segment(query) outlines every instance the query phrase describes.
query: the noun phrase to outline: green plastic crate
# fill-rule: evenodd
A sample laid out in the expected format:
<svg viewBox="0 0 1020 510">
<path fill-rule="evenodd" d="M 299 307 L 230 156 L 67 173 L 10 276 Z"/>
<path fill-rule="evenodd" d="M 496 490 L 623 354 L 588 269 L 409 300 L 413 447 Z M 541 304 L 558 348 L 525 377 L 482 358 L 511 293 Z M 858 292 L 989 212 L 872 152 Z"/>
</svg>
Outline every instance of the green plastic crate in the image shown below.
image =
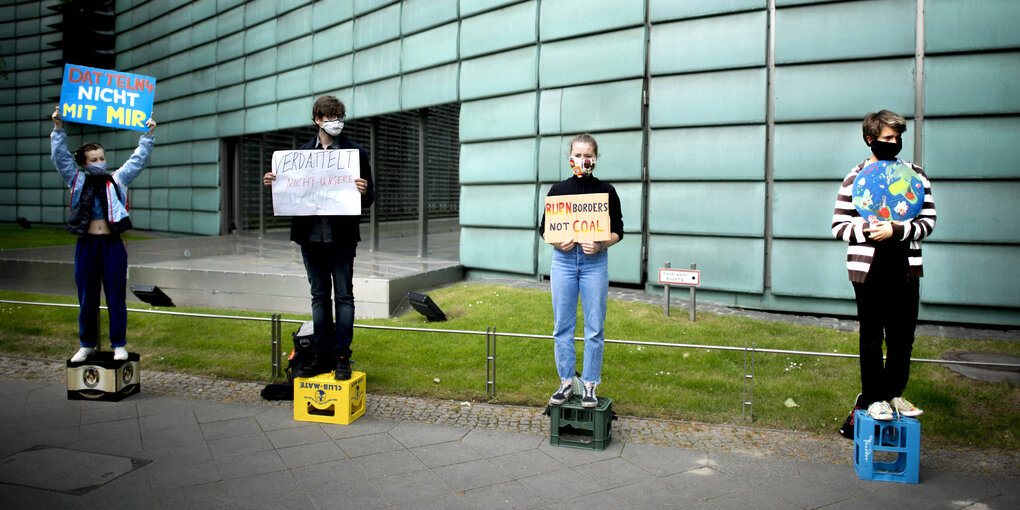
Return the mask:
<svg viewBox="0 0 1020 510">
<path fill-rule="evenodd" d="M 612 405 L 612 399 L 607 397 L 598 397 L 598 406 L 591 408 L 584 408 L 581 404 L 581 399 L 579 395 L 573 395 L 564 405 L 550 405 L 550 420 L 551 424 L 550 445 L 595 450 L 602 450 L 606 449 L 611 439 Z"/>
</svg>

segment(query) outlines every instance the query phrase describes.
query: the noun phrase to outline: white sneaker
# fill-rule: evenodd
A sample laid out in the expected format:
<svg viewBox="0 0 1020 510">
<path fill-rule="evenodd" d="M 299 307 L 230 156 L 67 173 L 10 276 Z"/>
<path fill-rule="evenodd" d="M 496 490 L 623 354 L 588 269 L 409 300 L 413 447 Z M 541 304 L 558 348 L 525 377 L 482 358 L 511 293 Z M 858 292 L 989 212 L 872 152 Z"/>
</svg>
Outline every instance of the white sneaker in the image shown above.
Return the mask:
<svg viewBox="0 0 1020 510">
<path fill-rule="evenodd" d="M 115 347 L 114 349 L 114 353 L 113 360 L 127 360 L 129 355 L 125 347 Z"/>
<path fill-rule="evenodd" d="M 923 411 L 915 407 L 912 403 L 901 397 L 897 397 L 892 400 L 891 405 L 897 414 L 908 417 L 916 417 L 922 415 Z"/>
<path fill-rule="evenodd" d="M 891 407 L 888 402 L 884 401 L 873 402 L 868 408 L 867 413 L 872 419 L 883 421 L 890 421 L 894 419 L 893 412 Z"/>
<path fill-rule="evenodd" d="M 80 362 L 84 361 L 95 352 L 95 348 L 81 347 L 72 357 L 70 360 L 72 362 Z"/>
</svg>

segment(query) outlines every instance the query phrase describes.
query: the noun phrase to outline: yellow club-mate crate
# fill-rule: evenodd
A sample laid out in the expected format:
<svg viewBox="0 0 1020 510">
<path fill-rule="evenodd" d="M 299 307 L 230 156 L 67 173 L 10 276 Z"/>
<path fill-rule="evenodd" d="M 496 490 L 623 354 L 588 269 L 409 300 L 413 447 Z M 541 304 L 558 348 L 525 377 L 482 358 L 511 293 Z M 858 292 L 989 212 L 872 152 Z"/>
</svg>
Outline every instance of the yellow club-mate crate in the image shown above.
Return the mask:
<svg viewBox="0 0 1020 510">
<path fill-rule="evenodd" d="M 354 371 L 349 380 L 341 381 L 335 380 L 333 372 L 321 374 L 315 377 L 294 379 L 294 420 L 347 425 L 365 413 L 366 381 L 366 373 Z"/>
</svg>

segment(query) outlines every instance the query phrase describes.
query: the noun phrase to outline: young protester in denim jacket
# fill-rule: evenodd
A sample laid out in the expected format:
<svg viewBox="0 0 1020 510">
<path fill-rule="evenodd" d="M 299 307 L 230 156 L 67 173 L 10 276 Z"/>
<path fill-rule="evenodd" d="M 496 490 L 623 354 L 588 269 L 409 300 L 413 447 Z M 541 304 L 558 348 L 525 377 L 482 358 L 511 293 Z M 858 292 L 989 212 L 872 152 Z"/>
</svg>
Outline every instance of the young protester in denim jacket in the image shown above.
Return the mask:
<svg viewBox="0 0 1020 510">
<path fill-rule="evenodd" d="M 127 253 L 119 234 L 131 227 L 128 210 L 127 187 L 145 167 L 155 142 L 153 134 L 156 123 L 150 118 L 147 122 L 148 132 L 140 136 L 138 147 L 120 168 L 112 172 L 107 171 L 105 149 L 97 142 L 88 142 L 77 148 L 73 156 L 68 152 L 59 105 L 52 114 L 53 128 L 51 135 L 51 160 L 71 191 L 67 229 L 71 233 L 79 236 L 75 247 L 75 275 L 79 304 L 79 334 L 80 348 L 70 360 L 74 362 L 84 361 L 95 352 L 98 344 L 98 317 L 101 286 L 105 291 L 109 320 L 109 336 L 115 360 L 127 360 L 128 354 L 125 346 L 127 317 L 126 307 Z"/>
</svg>

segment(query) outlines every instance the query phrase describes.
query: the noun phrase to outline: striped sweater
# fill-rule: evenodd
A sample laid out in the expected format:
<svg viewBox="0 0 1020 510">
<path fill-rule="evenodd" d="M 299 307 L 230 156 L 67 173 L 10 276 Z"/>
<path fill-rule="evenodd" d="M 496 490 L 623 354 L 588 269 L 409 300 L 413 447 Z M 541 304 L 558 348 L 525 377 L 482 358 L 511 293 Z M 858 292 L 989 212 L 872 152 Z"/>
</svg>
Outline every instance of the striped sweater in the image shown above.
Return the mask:
<svg viewBox="0 0 1020 510">
<path fill-rule="evenodd" d="M 858 174 L 866 165 L 866 161 L 853 168 L 842 182 L 836 201 L 832 224 L 832 233 L 835 238 L 849 243 L 846 260 L 850 281 L 862 283 L 865 281 L 873 260 L 877 243 L 869 239 L 863 229 L 870 227 L 852 203 L 851 189 Z M 909 275 L 913 277 L 923 277 L 921 246 L 921 240 L 931 234 L 935 227 L 936 215 L 934 200 L 930 183 L 921 167 L 899 159 L 901 163 L 909 164 L 918 175 L 924 186 L 924 202 L 919 215 L 909 221 L 893 223 L 893 236 L 888 241 L 910 242 L 907 252 Z"/>
</svg>

